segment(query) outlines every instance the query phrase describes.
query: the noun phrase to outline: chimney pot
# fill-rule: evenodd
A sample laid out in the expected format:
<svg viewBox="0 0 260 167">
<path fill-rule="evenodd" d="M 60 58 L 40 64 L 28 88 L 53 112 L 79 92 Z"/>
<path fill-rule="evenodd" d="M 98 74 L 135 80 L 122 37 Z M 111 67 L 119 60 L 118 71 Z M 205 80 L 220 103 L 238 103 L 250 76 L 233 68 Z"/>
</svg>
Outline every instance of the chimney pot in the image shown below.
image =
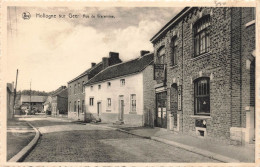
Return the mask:
<svg viewBox="0 0 260 167">
<path fill-rule="evenodd" d="M 142 50 L 140 52 L 141 57 L 142 56 L 143 56 L 148 53 L 150 53 L 150 51 Z"/>
<path fill-rule="evenodd" d="M 91 67 L 93 67 L 97 64 L 93 62 L 92 62 L 91 65 Z"/>
</svg>

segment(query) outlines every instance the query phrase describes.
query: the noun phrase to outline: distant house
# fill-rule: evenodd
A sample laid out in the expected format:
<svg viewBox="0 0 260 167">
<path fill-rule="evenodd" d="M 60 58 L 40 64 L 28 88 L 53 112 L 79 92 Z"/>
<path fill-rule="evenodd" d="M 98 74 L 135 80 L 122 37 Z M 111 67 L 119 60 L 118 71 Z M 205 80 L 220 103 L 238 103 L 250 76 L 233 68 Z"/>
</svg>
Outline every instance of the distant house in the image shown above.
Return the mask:
<svg viewBox="0 0 260 167">
<path fill-rule="evenodd" d="M 13 113 L 14 115 L 13 111 L 14 107 L 13 109 L 14 101 L 14 95 L 13 84 L 11 83 L 7 83 L 7 118 L 9 119 L 13 118 Z"/>
<path fill-rule="evenodd" d="M 44 111 L 46 114 L 47 111 L 51 111 L 51 108 L 52 96 L 48 96 L 46 100 L 43 105 L 44 105 Z"/>
<path fill-rule="evenodd" d="M 110 66 L 122 62 L 119 57 L 119 54 L 115 52 L 109 52 L 109 57 L 103 57 L 101 62 L 97 64 L 95 63 L 91 63 L 91 68 L 88 69 L 78 76 L 68 82 L 68 118 L 74 119 L 76 120 L 80 120 L 84 121 L 85 119 L 85 90 L 83 85 L 89 80 L 101 71 Z"/>
<path fill-rule="evenodd" d="M 109 67 L 102 71 L 91 79 L 85 84 L 85 91 L 86 95 L 85 99 L 86 103 L 86 116 L 88 121 L 98 121 L 116 123 L 122 124 L 123 123 L 141 126 L 152 124 L 148 122 L 152 120 L 152 114 L 155 108 L 155 103 L 154 105 L 155 98 L 153 95 L 155 82 L 153 79 L 153 61 L 154 57 L 153 53 L 149 53 L 148 51 L 141 51 L 141 57 L 125 62 L 120 63 Z"/>
<path fill-rule="evenodd" d="M 32 95 L 33 96 L 27 95 L 21 95 L 21 107 L 22 111 L 23 109 L 31 107 L 31 109 L 34 109 L 38 111 L 38 112 L 42 112 L 43 110 L 43 105 L 47 97 L 46 96 L 42 96 Z"/>
<path fill-rule="evenodd" d="M 68 113 L 68 90 L 66 86 L 62 86 L 56 90 L 52 95 L 51 99 L 52 115 L 54 116 L 63 114 L 67 115 Z"/>
</svg>

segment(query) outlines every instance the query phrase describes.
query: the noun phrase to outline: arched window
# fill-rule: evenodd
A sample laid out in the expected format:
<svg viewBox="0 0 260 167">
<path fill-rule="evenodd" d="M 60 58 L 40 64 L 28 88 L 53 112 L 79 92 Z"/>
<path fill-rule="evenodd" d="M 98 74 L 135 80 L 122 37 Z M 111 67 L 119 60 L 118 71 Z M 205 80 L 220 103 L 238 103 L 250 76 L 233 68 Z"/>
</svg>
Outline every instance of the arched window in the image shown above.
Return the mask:
<svg viewBox="0 0 260 167">
<path fill-rule="evenodd" d="M 210 89 L 209 78 L 200 78 L 194 81 L 194 101 L 195 115 L 210 115 Z"/>
<path fill-rule="evenodd" d="M 170 44 L 171 48 L 171 64 L 172 66 L 177 65 L 177 40 L 176 36 L 174 37 L 173 37 L 171 41 L 171 46 Z"/>
<path fill-rule="evenodd" d="M 201 54 L 208 52 L 210 47 L 209 31 L 210 23 L 210 15 L 206 15 L 196 22 L 194 26 L 194 53 L 195 51 L 194 57 L 199 56 Z"/>
<path fill-rule="evenodd" d="M 158 56 L 158 62 L 156 63 L 161 64 L 165 64 L 166 63 L 165 56 L 165 47 L 164 46 L 162 47 L 158 50 L 157 58 Z"/>
</svg>

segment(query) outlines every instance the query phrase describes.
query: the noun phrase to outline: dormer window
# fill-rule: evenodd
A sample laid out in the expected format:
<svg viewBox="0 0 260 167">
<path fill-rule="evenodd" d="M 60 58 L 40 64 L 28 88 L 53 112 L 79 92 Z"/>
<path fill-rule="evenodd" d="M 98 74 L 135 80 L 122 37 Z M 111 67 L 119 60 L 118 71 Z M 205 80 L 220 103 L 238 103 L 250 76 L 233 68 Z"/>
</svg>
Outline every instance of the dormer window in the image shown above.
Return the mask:
<svg viewBox="0 0 260 167">
<path fill-rule="evenodd" d="M 209 31 L 210 23 L 210 15 L 206 15 L 197 21 L 194 25 L 194 57 L 196 57 L 200 55 L 209 51 L 210 47 Z"/>
</svg>

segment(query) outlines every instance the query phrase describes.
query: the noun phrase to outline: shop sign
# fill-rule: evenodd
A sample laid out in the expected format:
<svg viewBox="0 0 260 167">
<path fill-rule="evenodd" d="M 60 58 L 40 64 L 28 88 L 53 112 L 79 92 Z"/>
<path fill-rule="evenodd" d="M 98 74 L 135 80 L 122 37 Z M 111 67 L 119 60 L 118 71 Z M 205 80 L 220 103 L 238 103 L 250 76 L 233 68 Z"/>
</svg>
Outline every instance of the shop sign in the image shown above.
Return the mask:
<svg viewBox="0 0 260 167">
<path fill-rule="evenodd" d="M 182 98 L 181 93 L 182 87 L 180 86 L 178 86 L 178 110 L 181 110 L 182 108 L 182 102 L 181 104 Z"/>
<path fill-rule="evenodd" d="M 154 80 L 159 80 L 164 81 L 166 76 L 166 65 L 164 64 L 154 64 Z"/>
</svg>

